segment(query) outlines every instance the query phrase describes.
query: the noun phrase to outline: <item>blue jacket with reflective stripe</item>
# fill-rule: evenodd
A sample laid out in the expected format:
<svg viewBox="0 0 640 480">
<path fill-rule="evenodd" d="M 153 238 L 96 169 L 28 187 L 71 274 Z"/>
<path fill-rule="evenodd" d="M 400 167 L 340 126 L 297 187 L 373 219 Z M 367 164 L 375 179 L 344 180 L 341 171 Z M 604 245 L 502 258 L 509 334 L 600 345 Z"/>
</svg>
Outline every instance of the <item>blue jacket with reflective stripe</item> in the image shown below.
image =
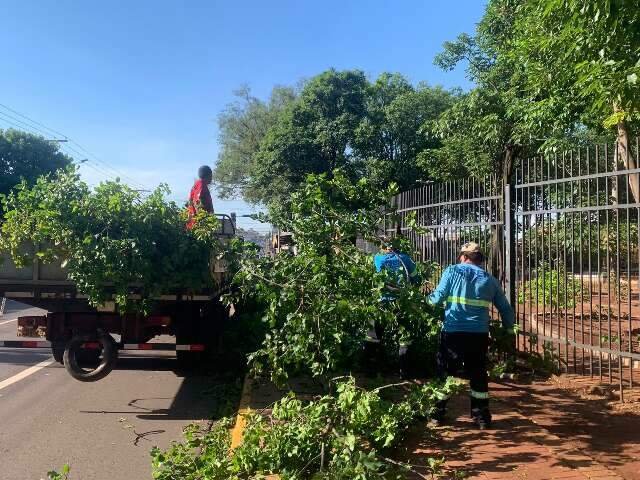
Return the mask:
<svg viewBox="0 0 640 480">
<path fill-rule="evenodd" d="M 437 287 L 428 299 L 432 304 L 439 305 L 446 302 L 445 317 L 443 328 L 444 332 L 462 332 L 487 333 L 490 319 L 489 308 L 493 303 L 500 314 L 503 326 L 510 327 L 514 325 L 514 312 L 497 280 L 482 268 L 471 264 L 459 264 L 448 267 L 445 271 Z"/>
</svg>

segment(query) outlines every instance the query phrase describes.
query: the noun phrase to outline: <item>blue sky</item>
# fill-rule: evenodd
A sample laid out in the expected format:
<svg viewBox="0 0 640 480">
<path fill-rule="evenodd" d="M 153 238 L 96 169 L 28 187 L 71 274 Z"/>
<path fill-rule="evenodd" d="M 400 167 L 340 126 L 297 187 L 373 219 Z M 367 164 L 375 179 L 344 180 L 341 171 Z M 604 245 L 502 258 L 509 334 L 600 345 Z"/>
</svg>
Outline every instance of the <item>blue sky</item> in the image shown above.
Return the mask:
<svg viewBox="0 0 640 480">
<path fill-rule="evenodd" d="M 218 154 L 216 116 L 233 98 L 233 90 L 246 83 L 258 97 L 266 97 L 274 84 L 293 84 L 329 68 L 363 70 L 373 79 L 382 71 L 401 72 L 414 82 L 423 80 L 433 84 L 468 87 L 463 71 L 441 72 L 431 62 L 444 41 L 471 31 L 481 16 L 485 2 L 479 0 L 437 1 L 382 0 L 262 1 L 110 1 L 106 2 L 26 0 L 0 0 L 2 60 L 0 64 L 0 103 L 72 138 L 92 154 L 89 162 L 101 171 L 85 166 L 81 172 L 91 184 L 105 178 L 104 164 L 146 187 L 168 182 L 176 200 L 185 200 L 199 165 L 215 163 Z M 247 214 L 253 209 L 240 201 L 216 201 L 216 211 Z M 0 114 L 0 129 L 16 122 Z M 253 222 L 240 220 L 247 227 Z M 82 155 L 71 152 L 79 160 Z"/>
</svg>

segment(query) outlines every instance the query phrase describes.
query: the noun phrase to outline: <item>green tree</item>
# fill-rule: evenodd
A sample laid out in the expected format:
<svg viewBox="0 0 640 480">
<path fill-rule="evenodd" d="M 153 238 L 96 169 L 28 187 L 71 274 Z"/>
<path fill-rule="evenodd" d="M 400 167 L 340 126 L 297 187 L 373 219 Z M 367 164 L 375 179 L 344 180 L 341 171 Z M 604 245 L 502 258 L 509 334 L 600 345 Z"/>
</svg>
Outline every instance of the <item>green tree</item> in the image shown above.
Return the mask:
<svg viewBox="0 0 640 480">
<path fill-rule="evenodd" d="M 0 130 L 0 194 L 6 194 L 23 179 L 32 185 L 39 176 L 62 168 L 71 163 L 72 159 L 60 151 L 58 143 L 47 141 L 42 137 L 26 132 L 12 129 Z"/>
<path fill-rule="evenodd" d="M 630 136 L 640 123 L 640 0 L 605 0 L 529 0 L 519 8 L 514 30 L 513 57 L 527 66 L 523 91 L 537 108 L 528 108 L 530 122 L 556 123 L 558 128 L 566 128 L 576 123 L 585 125 L 595 130 L 615 128 L 618 144 L 619 161 L 628 168 L 636 168 L 638 164 L 630 149 Z M 631 175 L 629 179 L 631 190 L 636 199 L 640 198 L 640 184 L 638 175 Z"/>
<path fill-rule="evenodd" d="M 331 69 L 312 78 L 304 86 L 297 100 L 286 109 L 267 133 L 261 144 L 249 184 L 253 199 L 265 203 L 272 201 L 279 203 L 287 199 L 292 191 L 303 182 L 308 174 L 331 173 L 336 167 L 354 172 L 354 157 L 352 149 L 355 130 L 365 116 L 367 81 L 362 71 L 338 71 Z"/>
<path fill-rule="evenodd" d="M 233 277 L 237 288 L 226 298 L 234 304 L 244 300 L 257 306 L 258 315 L 269 329 L 260 348 L 250 356 L 250 365 L 257 371 L 269 372 L 274 381 L 283 382 L 291 375 L 304 371 L 319 376 L 346 366 L 352 369 L 361 354 L 372 321 L 385 328 L 384 346 L 397 353 L 399 342 L 411 343 L 416 355 L 427 357 L 433 353 L 439 327 L 440 310 L 428 304 L 426 298 L 417 287 L 408 285 L 400 290 L 395 301 L 385 307 L 379 301 L 387 279 L 384 273 L 376 273 L 371 257 L 357 248 L 353 240 L 359 235 L 369 240 L 375 240 L 384 209 L 392 195 L 397 192 L 395 184 L 382 189 L 365 178 L 352 183 L 341 171 L 335 171 L 331 177 L 327 174 L 310 175 L 297 191 L 293 192 L 291 202 L 285 207 L 273 205 L 266 219 L 275 226 L 292 233 L 297 247 L 295 257 L 284 251 L 273 257 L 256 258 L 251 252 L 242 258 L 240 271 Z M 430 364 L 426 361 L 423 368 L 428 369 Z"/>
<path fill-rule="evenodd" d="M 490 0 L 484 15 L 478 24 L 474 36 L 462 33 L 454 42 L 445 42 L 443 52 L 436 57 L 435 64 L 446 70 L 451 70 L 461 63 L 467 63 L 467 77 L 477 85 L 427 128 L 433 135 L 443 140 L 442 148 L 427 151 L 421 157 L 421 164 L 433 175 L 444 179 L 463 176 L 470 173 L 480 177 L 492 172 L 498 172 L 505 180 L 511 177 L 516 159 L 524 147 L 536 143 L 534 139 L 542 135 L 546 126 L 533 126 L 527 119 L 525 106 L 529 100 L 522 94 L 523 72 L 525 66 L 511 56 L 514 25 L 518 8 L 523 0 Z"/>
<path fill-rule="evenodd" d="M 252 95 L 248 87 L 243 87 L 234 93 L 238 100 L 228 105 L 218 116 L 220 151 L 214 173 L 214 179 L 220 195 L 224 198 L 240 195 L 249 200 L 255 200 L 255 196 L 250 187 L 249 183 L 257 162 L 256 155 L 267 132 L 274 125 L 282 111 L 294 101 L 297 94 L 295 88 L 275 86 L 272 91 L 270 97 L 267 101 L 263 101 Z"/>
<path fill-rule="evenodd" d="M 298 90 L 276 87 L 267 103 L 252 97 L 246 89 L 239 91 L 240 101 L 232 104 L 219 116 L 221 151 L 215 176 L 223 196 L 239 195 L 253 203 L 279 203 L 301 184 L 308 174 L 330 173 L 339 167 L 353 179 L 369 177 L 383 187 L 394 181 L 403 189 L 411 188 L 428 178 L 417 161 L 421 152 L 438 147 L 441 141 L 422 129 L 424 124 L 435 119 L 445 110 L 453 105 L 459 93 L 420 83 L 416 87 L 400 74 L 383 73 L 374 83 L 369 82 L 361 71 L 337 71 L 332 69 L 313 77 Z"/>
<path fill-rule="evenodd" d="M 440 87 L 431 87 L 423 83 L 415 87 L 404 77 L 399 74 L 384 73 L 368 88 L 367 103 L 367 113 L 356 132 L 354 151 L 364 166 L 364 174 L 383 185 L 396 182 L 401 190 L 406 190 L 416 186 L 422 180 L 427 180 L 425 172 L 417 163 L 418 156 L 425 150 L 439 147 L 440 143 L 437 138 L 429 136 L 421 130 L 425 122 L 432 121 L 453 104 L 458 92 L 449 92 Z"/>
</svg>

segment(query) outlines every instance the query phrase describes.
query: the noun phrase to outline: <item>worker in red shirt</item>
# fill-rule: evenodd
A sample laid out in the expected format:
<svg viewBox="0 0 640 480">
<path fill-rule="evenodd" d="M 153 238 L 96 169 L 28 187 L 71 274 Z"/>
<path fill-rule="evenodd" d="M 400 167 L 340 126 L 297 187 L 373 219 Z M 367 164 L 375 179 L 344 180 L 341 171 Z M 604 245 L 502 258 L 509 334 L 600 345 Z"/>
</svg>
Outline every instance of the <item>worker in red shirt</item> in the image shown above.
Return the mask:
<svg viewBox="0 0 640 480">
<path fill-rule="evenodd" d="M 188 203 L 189 220 L 186 228 L 191 229 L 195 222 L 195 215 L 200 208 L 209 213 L 213 213 L 213 205 L 211 195 L 208 187 L 212 182 L 212 172 L 211 168 L 205 165 L 200 167 L 198 170 L 198 175 L 199 179 L 195 181 L 194 185 L 191 190 Z"/>
</svg>

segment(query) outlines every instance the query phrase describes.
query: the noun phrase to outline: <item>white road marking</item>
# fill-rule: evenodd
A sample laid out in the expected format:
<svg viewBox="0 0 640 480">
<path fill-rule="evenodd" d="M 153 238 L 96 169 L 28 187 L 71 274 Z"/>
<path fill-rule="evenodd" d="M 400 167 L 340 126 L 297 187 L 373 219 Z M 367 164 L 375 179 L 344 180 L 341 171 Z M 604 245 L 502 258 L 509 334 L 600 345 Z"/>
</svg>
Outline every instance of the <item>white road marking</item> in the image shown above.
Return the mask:
<svg viewBox="0 0 640 480">
<path fill-rule="evenodd" d="M 33 366 L 28 368 L 13 376 L 0 382 L 0 390 L 1 390 L 25 378 L 54 363 L 54 359 L 49 359 L 44 361 L 40 362 Z"/>
<path fill-rule="evenodd" d="M 0 326 L 3 325 L 13 322 L 17 321 L 17 318 L 15 318 L 13 319 L 0 322 Z"/>
</svg>

